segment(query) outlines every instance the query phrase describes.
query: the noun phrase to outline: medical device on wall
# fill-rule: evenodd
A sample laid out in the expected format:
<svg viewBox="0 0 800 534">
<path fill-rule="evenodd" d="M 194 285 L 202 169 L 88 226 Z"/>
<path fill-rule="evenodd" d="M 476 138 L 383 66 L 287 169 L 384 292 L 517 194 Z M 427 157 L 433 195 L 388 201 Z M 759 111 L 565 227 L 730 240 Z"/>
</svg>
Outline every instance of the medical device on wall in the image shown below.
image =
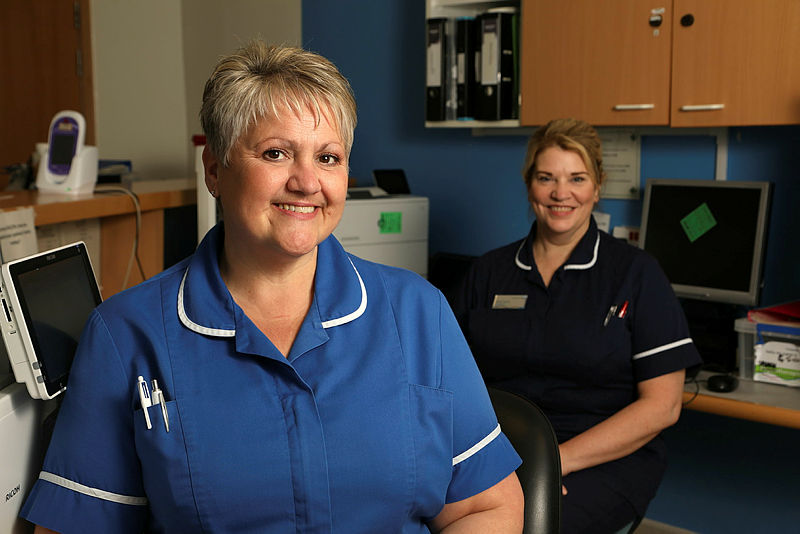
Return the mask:
<svg viewBox="0 0 800 534">
<path fill-rule="evenodd" d="M 91 193 L 97 181 L 98 169 L 98 152 L 97 147 L 85 145 L 86 125 L 84 117 L 77 111 L 61 111 L 54 116 L 50 124 L 46 153 L 39 165 L 36 181 L 37 189 L 42 192 L 74 195 Z"/>
<path fill-rule="evenodd" d="M 31 397 L 38 399 L 51 399 L 64 391 L 79 338 L 89 314 L 102 300 L 85 244 L 78 242 L 2 264 L 2 287 L 0 293 L 2 336 L 16 381 L 25 384 Z"/>
</svg>

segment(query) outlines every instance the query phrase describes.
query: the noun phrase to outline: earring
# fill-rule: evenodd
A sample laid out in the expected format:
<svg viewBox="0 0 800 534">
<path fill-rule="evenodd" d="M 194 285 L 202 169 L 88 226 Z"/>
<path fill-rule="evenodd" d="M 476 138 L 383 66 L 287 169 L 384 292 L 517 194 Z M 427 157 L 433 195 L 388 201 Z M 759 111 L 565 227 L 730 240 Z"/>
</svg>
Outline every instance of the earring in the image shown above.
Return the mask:
<svg viewBox="0 0 800 534">
<path fill-rule="evenodd" d="M 213 198 L 217 198 L 217 191 L 215 187 L 211 192 L 210 192 Z"/>
</svg>

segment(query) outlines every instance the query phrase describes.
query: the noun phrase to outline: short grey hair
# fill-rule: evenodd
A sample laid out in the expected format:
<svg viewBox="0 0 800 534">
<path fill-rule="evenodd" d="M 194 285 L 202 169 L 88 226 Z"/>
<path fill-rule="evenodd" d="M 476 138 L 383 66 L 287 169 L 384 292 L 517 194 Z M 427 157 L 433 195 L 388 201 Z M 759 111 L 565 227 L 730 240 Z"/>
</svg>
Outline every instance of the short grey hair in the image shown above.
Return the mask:
<svg viewBox="0 0 800 534">
<path fill-rule="evenodd" d="M 268 45 L 255 39 L 231 54 L 220 59 L 205 86 L 200 117 L 208 148 L 228 167 L 230 151 L 243 134 L 258 121 L 266 117 L 275 117 L 285 109 L 298 114 L 307 109 L 313 111 L 318 125 L 324 116 L 338 131 L 348 157 L 353 143 L 353 134 L 357 121 L 357 111 L 352 89 L 349 83 L 332 62 L 318 54 L 296 47 Z"/>
</svg>

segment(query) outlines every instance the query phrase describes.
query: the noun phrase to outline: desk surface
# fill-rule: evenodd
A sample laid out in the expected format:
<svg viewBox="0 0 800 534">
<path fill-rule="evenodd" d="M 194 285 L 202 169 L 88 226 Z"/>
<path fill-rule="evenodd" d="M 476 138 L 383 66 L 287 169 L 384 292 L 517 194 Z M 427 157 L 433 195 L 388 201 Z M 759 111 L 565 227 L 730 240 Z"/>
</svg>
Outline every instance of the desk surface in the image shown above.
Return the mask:
<svg viewBox="0 0 800 534">
<path fill-rule="evenodd" d="M 106 194 L 68 195 L 41 194 L 37 191 L 25 190 L 23 191 L 8 191 L 0 192 L 0 211 L 32 207 L 35 214 L 34 222 L 36 226 L 101 217 L 134 213 L 135 208 L 129 196 L 121 193 Z M 173 207 L 185 206 L 196 203 L 196 193 L 193 182 L 187 181 L 184 187 L 172 190 L 137 193 L 143 212 Z"/>
<path fill-rule="evenodd" d="M 718 393 L 709 391 L 705 386 L 705 381 L 712 373 L 701 371 L 694 382 L 687 383 L 684 388 L 684 408 L 759 422 L 800 429 L 800 388 L 777 385 L 740 378 L 737 389 L 729 393 Z"/>
</svg>

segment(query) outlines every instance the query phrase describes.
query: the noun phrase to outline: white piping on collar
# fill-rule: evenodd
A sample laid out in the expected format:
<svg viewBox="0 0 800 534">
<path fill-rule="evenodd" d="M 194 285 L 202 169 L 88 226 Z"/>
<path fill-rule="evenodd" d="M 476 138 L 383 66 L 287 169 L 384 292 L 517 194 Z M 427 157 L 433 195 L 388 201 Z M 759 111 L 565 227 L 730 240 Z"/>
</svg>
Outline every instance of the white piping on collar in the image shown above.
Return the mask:
<svg viewBox="0 0 800 534">
<path fill-rule="evenodd" d="M 564 270 L 582 270 L 591 268 L 597 261 L 600 238 L 599 232 L 598 231 L 596 242 L 594 248 L 592 261 L 585 264 L 569 264 L 563 266 Z M 524 239 L 516 253 L 515 258 L 515 262 L 518 267 L 524 270 L 530 271 L 532 267 L 523 263 L 520 259 L 520 253 L 528 239 Z"/>
<path fill-rule="evenodd" d="M 183 298 L 185 282 L 189 270 L 187 266 L 180 285 L 177 302 L 177 309 L 180 320 L 187 328 L 200 334 L 221 337 L 233 337 L 236 333 L 235 329 L 218 329 L 206 327 L 198 324 L 191 320 L 186 313 Z M 367 305 L 367 294 L 366 289 L 360 274 L 350 259 L 348 259 L 358 279 L 361 290 L 361 302 L 356 310 L 342 317 L 325 321 L 321 323 L 322 327 L 326 329 L 348 323 L 358 318 L 365 312 Z"/>
<path fill-rule="evenodd" d="M 345 324 L 354 320 L 361 316 L 365 312 L 367 305 L 367 293 L 362 279 L 358 271 L 350 258 L 348 258 L 360 284 L 361 292 L 361 302 L 358 308 L 351 313 L 339 318 L 322 322 L 322 327 L 325 329 Z"/>
<path fill-rule="evenodd" d="M 578 264 L 564 265 L 564 270 L 583 270 L 591 268 L 597 261 L 600 238 L 600 235 L 598 231 L 596 241 L 594 246 L 593 257 L 591 261 L 585 264 Z"/>
<path fill-rule="evenodd" d="M 234 337 L 236 332 L 235 329 L 230 330 L 224 329 L 216 329 L 203 326 L 196 323 L 189 319 L 185 311 L 183 299 L 185 281 L 189 270 L 188 265 L 183 277 L 179 289 L 177 304 L 179 318 L 184 325 L 191 330 L 201 334 L 220 337 Z"/>
<path fill-rule="evenodd" d="M 519 257 L 519 255 L 528 239 L 523 239 L 523 240 L 515 256 L 515 262 L 518 267 L 524 270 L 530 271 L 533 268 L 529 265 L 526 265 L 522 263 Z"/>
</svg>

